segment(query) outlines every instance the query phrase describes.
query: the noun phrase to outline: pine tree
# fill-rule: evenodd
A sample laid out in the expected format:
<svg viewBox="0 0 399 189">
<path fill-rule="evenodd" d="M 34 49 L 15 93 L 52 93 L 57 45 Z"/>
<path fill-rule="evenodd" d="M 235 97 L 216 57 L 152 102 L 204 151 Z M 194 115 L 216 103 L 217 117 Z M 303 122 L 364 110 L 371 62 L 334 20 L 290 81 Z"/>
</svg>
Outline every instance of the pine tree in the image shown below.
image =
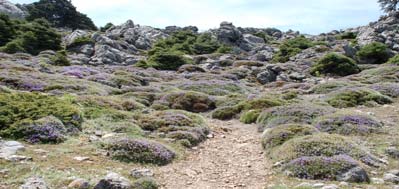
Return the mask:
<svg viewBox="0 0 399 189">
<path fill-rule="evenodd" d="M 397 5 L 398 7 L 399 0 L 378 0 L 378 3 L 380 3 L 382 10 L 388 13 L 391 12 L 396 11 L 397 9 Z"/>
<path fill-rule="evenodd" d="M 44 18 L 50 22 L 53 26 L 58 27 L 65 27 L 73 29 L 73 30 L 77 29 L 81 29 L 98 30 L 90 18 L 83 14 L 77 11 L 75 7 L 70 0 L 39 0 L 41 1 L 27 5 L 29 15 L 26 20 L 34 20 L 40 18 Z"/>
</svg>

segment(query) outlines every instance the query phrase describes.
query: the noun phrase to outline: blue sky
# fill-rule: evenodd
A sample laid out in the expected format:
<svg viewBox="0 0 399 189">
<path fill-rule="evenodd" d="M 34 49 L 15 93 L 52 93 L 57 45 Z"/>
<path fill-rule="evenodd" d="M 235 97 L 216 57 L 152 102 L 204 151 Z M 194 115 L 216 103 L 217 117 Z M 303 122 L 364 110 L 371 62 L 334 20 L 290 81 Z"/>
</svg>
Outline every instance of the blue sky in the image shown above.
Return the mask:
<svg viewBox="0 0 399 189">
<path fill-rule="evenodd" d="M 162 28 L 166 26 L 173 25 L 181 26 L 194 25 L 198 26 L 202 30 L 218 27 L 221 21 L 228 21 L 233 22 L 235 26 L 250 27 L 275 27 L 282 30 L 286 30 L 291 29 L 300 31 L 303 33 L 316 34 L 324 32 L 328 32 L 334 29 L 343 29 L 367 24 L 372 21 L 376 21 L 382 13 L 377 3 L 377 0 L 111 0 L 72 0 L 73 4 L 82 12 L 91 17 L 96 24 L 101 26 L 108 22 L 112 22 L 116 24 L 122 23 L 129 19 L 133 20 L 136 24 L 147 25 Z M 34 2 L 34 0 L 10 0 L 14 3 L 27 3 Z"/>
</svg>

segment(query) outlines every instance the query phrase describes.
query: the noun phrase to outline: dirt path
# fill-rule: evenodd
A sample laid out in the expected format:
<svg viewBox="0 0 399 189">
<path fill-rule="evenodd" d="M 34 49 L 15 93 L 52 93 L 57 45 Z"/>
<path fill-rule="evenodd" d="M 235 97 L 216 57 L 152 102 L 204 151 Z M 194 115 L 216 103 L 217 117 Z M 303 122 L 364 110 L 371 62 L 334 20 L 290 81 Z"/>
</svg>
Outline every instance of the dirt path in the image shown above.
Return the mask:
<svg viewBox="0 0 399 189">
<path fill-rule="evenodd" d="M 155 171 L 158 180 L 162 188 L 173 189 L 212 189 L 235 188 L 243 188 L 260 189 L 265 187 L 268 174 L 270 174 L 271 166 L 264 157 L 260 143 L 260 135 L 257 131 L 255 125 L 244 125 L 237 121 L 224 122 L 215 120 L 208 120 L 208 126 L 213 130 L 214 137 L 208 140 L 199 146 L 192 152 L 188 154 L 186 158 L 170 165 L 164 167 L 160 167 Z"/>
</svg>

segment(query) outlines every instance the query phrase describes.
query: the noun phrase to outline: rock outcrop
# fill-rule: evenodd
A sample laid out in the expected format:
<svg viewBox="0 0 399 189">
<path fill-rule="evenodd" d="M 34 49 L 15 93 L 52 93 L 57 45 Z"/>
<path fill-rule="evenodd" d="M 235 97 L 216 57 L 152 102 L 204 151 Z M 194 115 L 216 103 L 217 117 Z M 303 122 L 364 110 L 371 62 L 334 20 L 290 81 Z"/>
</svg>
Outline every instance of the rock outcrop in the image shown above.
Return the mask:
<svg viewBox="0 0 399 189">
<path fill-rule="evenodd" d="M 0 13 L 1 13 L 5 14 L 13 18 L 23 19 L 27 14 L 27 13 L 22 10 L 14 4 L 6 0 L 0 0 Z"/>
</svg>

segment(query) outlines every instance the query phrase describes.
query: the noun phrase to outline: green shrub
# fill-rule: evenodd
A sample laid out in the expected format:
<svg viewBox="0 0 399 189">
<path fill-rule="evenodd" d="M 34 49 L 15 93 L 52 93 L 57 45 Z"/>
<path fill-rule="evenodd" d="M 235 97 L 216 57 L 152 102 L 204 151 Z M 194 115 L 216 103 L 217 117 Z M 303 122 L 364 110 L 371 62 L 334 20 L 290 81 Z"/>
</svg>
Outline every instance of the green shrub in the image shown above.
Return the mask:
<svg viewBox="0 0 399 189">
<path fill-rule="evenodd" d="M 147 62 L 141 62 L 137 66 L 145 68 L 152 67 L 162 70 L 175 70 L 182 65 L 191 63 L 193 62 L 182 55 L 187 54 L 191 55 L 198 54 L 209 54 L 217 52 L 226 52 L 230 50 L 228 47 L 222 45 L 215 39 L 209 33 L 197 34 L 191 31 L 182 31 L 174 33 L 169 37 L 158 41 L 154 44 L 152 49 L 147 52 L 149 57 Z"/>
<path fill-rule="evenodd" d="M 370 180 L 367 174 L 366 170 L 364 170 L 358 162 L 351 157 L 347 155 L 338 155 L 330 157 L 320 156 L 316 156 L 312 157 L 306 156 L 293 160 L 284 166 L 283 170 L 290 173 L 289 176 L 297 177 L 302 179 L 325 180 L 352 182 L 360 183 L 363 182 L 369 182 Z"/>
<path fill-rule="evenodd" d="M 60 51 L 58 51 L 55 56 L 52 57 L 51 60 L 54 64 L 54 65 L 59 66 L 70 66 L 71 64 L 69 60 L 67 58 L 67 52 L 64 50 Z"/>
<path fill-rule="evenodd" d="M 259 130 L 262 131 L 266 128 L 272 128 L 276 127 L 280 125 L 289 124 L 311 124 L 315 118 L 323 115 L 328 114 L 335 112 L 335 109 L 329 106 L 323 106 L 315 104 L 309 103 L 304 103 L 300 104 L 294 104 L 283 106 L 279 106 L 267 109 L 262 112 L 259 116 L 257 122 L 259 126 Z"/>
<path fill-rule="evenodd" d="M 368 165 L 378 165 L 381 161 L 376 157 L 370 154 L 364 149 L 349 139 L 340 135 L 321 133 L 317 133 L 319 134 L 308 135 L 301 137 L 294 138 L 287 141 L 282 145 L 272 149 L 271 153 L 269 154 L 272 159 L 279 161 L 289 161 L 306 156 L 321 156 L 330 157 L 338 155 L 348 155 Z"/>
<path fill-rule="evenodd" d="M 360 63 L 375 64 L 380 64 L 384 63 L 388 61 L 390 57 L 389 49 L 388 48 L 385 44 L 379 42 L 376 42 L 366 45 L 360 49 L 357 53 L 357 57 L 359 58 Z"/>
<path fill-rule="evenodd" d="M 20 40 L 14 40 L 10 42 L 9 42 L 4 46 L 0 48 L 1 51 L 7 53 L 12 54 L 20 52 L 25 52 L 25 50 L 22 46 L 22 44 Z"/>
<path fill-rule="evenodd" d="M 233 119 L 236 115 L 240 113 L 242 109 L 238 106 L 225 106 L 227 107 L 222 107 L 218 108 L 212 112 L 212 117 L 213 119 L 226 120 Z"/>
<path fill-rule="evenodd" d="M 174 92 L 161 97 L 161 98 L 163 102 L 166 102 L 165 105 L 168 104 L 170 108 L 175 109 L 179 109 L 197 113 L 201 112 L 205 112 L 211 110 L 215 108 L 215 100 L 211 99 L 208 95 L 202 93 L 194 92 Z"/>
<path fill-rule="evenodd" d="M 216 39 L 212 39 L 212 37 L 210 34 L 206 33 L 202 34 L 200 34 L 197 38 L 195 43 L 194 43 L 192 47 L 193 49 L 193 53 L 196 54 L 210 54 L 216 52 L 220 47 L 220 45 Z"/>
<path fill-rule="evenodd" d="M 262 137 L 262 145 L 265 150 L 270 150 L 275 147 L 279 146 L 293 138 L 298 137 L 309 135 L 320 132 L 314 127 L 309 125 L 289 124 L 287 125 L 283 125 L 273 128 L 266 130 Z"/>
<path fill-rule="evenodd" d="M 329 53 L 319 60 L 318 63 L 312 66 L 311 73 L 313 75 L 325 75 L 329 74 L 339 76 L 345 76 L 358 73 L 360 72 L 360 68 L 357 65 L 355 61 L 350 58 L 343 55 L 338 54 L 334 53 Z"/>
<path fill-rule="evenodd" d="M 82 120 L 81 114 L 77 107 L 73 105 L 68 101 L 51 96 L 44 95 L 35 93 L 2 93 L 0 96 L 0 135 L 6 136 L 9 134 L 8 129 L 14 125 L 16 125 L 23 121 L 32 121 L 46 117 L 51 115 L 57 118 L 62 121 L 65 126 L 70 130 L 75 130 L 80 129 Z"/>
<path fill-rule="evenodd" d="M 79 47 L 80 46 L 88 44 L 94 44 L 94 40 L 87 36 L 81 36 L 83 37 L 79 37 L 75 39 L 72 43 L 67 46 L 67 48 Z"/>
<path fill-rule="evenodd" d="M 229 53 L 233 50 L 232 47 L 222 44 L 217 50 L 216 53 L 219 53 L 224 54 Z"/>
<path fill-rule="evenodd" d="M 112 23 L 107 23 L 105 26 L 100 28 L 101 33 L 102 32 L 105 32 L 109 29 L 115 25 Z"/>
<path fill-rule="evenodd" d="M 303 36 L 302 36 L 287 40 L 280 45 L 279 50 L 276 54 L 273 59 L 273 62 L 279 62 L 283 63 L 289 61 L 289 58 L 294 56 L 306 49 L 314 46 L 313 42 Z"/>
<path fill-rule="evenodd" d="M 399 65 L 399 55 L 395 55 L 395 56 L 389 59 L 387 63 L 388 64 Z"/>
<path fill-rule="evenodd" d="M 247 124 L 255 123 L 257 119 L 260 114 L 261 111 L 259 110 L 250 110 L 248 111 L 243 113 L 240 118 L 240 122 Z"/>
<path fill-rule="evenodd" d="M 182 54 L 178 52 L 164 51 L 159 51 L 161 52 L 156 52 L 156 53 L 149 57 L 147 64 L 148 67 L 154 67 L 155 69 L 164 70 L 178 70 L 179 67 L 183 65 L 192 63 L 189 59 L 185 58 Z"/>
<path fill-rule="evenodd" d="M 356 88 L 345 88 L 335 92 L 329 93 L 326 101 L 332 106 L 338 108 L 344 108 L 353 107 L 361 105 L 367 105 L 368 103 L 387 104 L 391 103 L 393 102 L 391 98 L 380 93 L 374 90 L 365 88 L 358 87 Z"/>
<path fill-rule="evenodd" d="M 163 129 L 177 126 L 178 127 L 205 127 L 205 123 L 202 116 L 192 113 L 180 110 L 167 110 L 163 111 L 159 111 L 153 112 L 149 114 L 145 114 L 138 116 L 137 121 L 138 119 L 138 125 L 145 130 L 152 131 L 161 130 Z"/>
<path fill-rule="evenodd" d="M 330 81 L 328 82 L 319 84 L 315 86 L 311 89 L 311 92 L 317 94 L 326 94 L 340 89 L 349 86 L 353 87 L 357 87 L 362 84 L 358 83 L 349 81 Z"/>
<path fill-rule="evenodd" d="M 336 38 L 340 40 L 347 39 L 356 39 L 357 37 L 357 33 L 353 32 L 345 32 L 343 33 L 338 35 Z"/>
<path fill-rule="evenodd" d="M 0 14 L 0 46 L 2 46 L 6 44 L 15 38 L 17 33 L 16 34 L 16 30 L 14 22 L 8 16 L 4 14 Z"/>
<path fill-rule="evenodd" d="M 158 189 L 158 185 L 156 181 L 152 178 L 141 178 L 137 180 L 133 183 L 133 189 Z"/>
<path fill-rule="evenodd" d="M 26 52 L 31 54 L 36 55 L 45 50 L 61 50 L 61 37 L 54 29 L 50 27 L 49 23 L 43 19 L 38 19 L 31 22 L 22 21 L 16 26 L 18 29 L 18 35 L 11 41 L 6 44 L 2 49 L 5 52 L 9 53 L 22 52 Z"/>
</svg>

